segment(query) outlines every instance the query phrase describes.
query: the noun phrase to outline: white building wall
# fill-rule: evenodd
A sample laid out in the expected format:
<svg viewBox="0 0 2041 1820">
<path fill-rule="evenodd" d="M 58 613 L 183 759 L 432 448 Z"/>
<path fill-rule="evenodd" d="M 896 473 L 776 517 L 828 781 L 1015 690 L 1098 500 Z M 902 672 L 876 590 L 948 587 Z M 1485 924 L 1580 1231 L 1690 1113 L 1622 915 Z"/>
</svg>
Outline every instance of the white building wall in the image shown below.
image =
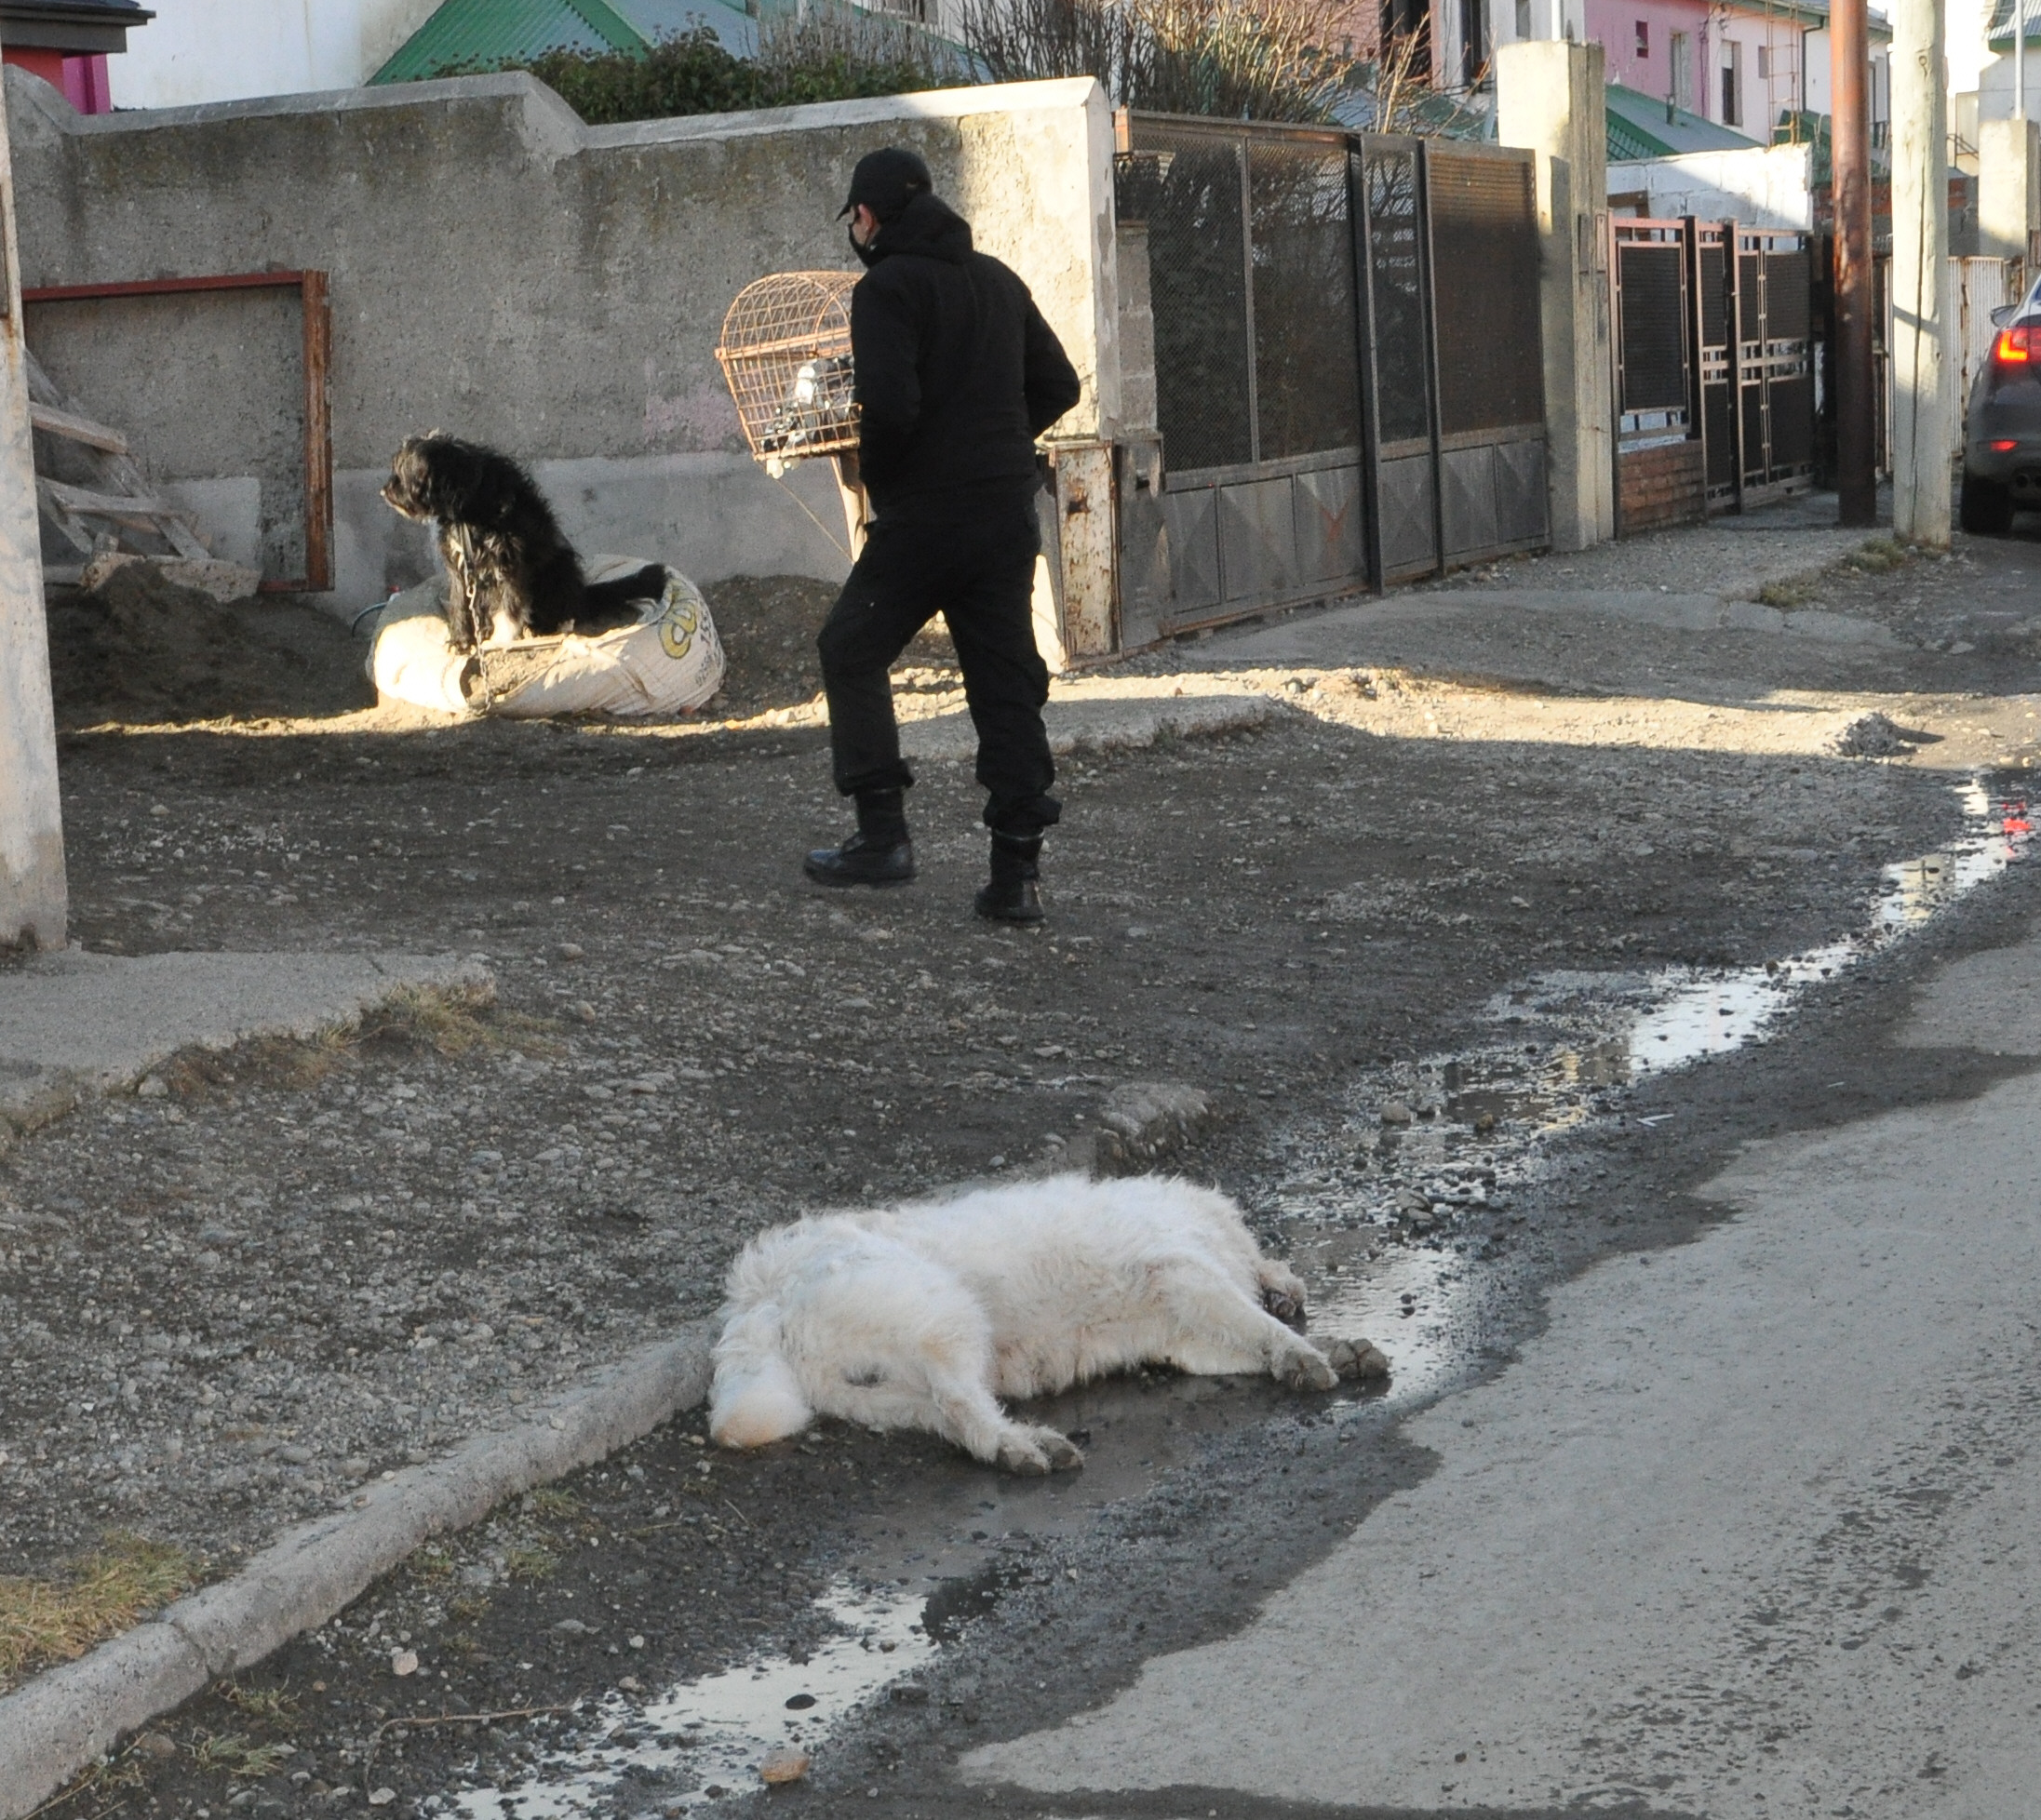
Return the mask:
<svg viewBox="0 0 2041 1820">
<path fill-rule="evenodd" d="M 359 86 L 382 65 L 435 9 L 439 0 L 154 0 L 155 19 L 128 35 L 127 53 L 109 60 L 111 93 L 116 108 L 166 108 L 289 93 L 312 92 Z"/>
</svg>

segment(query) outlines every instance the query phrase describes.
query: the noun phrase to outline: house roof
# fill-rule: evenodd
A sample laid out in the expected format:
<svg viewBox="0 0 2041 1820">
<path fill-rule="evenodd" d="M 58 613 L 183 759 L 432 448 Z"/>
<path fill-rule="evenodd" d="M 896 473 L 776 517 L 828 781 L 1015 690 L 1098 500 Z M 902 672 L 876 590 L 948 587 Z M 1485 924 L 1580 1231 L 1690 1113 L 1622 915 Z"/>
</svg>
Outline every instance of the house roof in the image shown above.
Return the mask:
<svg viewBox="0 0 2041 1820">
<path fill-rule="evenodd" d="M 1718 0 L 1726 11 L 1735 14 L 1760 16 L 1788 22 L 1800 29 L 1819 30 L 1827 28 L 1831 10 L 1830 0 Z M 1892 34 L 1887 18 L 1873 8 L 1867 13 L 1868 35 L 1873 42 L 1889 42 Z"/>
<path fill-rule="evenodd" d="M 2009 52 L 2013 47 L 2012 0 L 1995 0 L 1986 32 L 1987 47 L 1995 50 L 2002 48 Z M 2029 0 L 2023 14 L 2026 42 L 2030 45 L 2041 40 L 2041 8 Z"/>
<path fill-rule="evenodd" d="M 75 54 L 118 53 L 126 49 L 126 31 L 144 24 L 155 16 L 131 0 L 0 0 L 0 41 L 11 46 L 60 50 Z"/>
<path fill-rule="evenodd" d="M 662 40 L 707 25 L 726 49 L 746 56 L 756 48 L 756 24 L 744 11 L 723 0 L 446 0 L 369 79 L 372 85 L 413 81 L 450 72 L 520 62 L 557 49 L 596 53 L 642 50 Z"/>
<path fill-rule="evenodd" d="M 1605 92 L 1606 114 L 1606 157 L 1612 162 L 1658 157 L 1693 152 L 1748 149 L 1761 143 L 1744 134 L 1619 84 L 1607 84 Z"/>
</svg>

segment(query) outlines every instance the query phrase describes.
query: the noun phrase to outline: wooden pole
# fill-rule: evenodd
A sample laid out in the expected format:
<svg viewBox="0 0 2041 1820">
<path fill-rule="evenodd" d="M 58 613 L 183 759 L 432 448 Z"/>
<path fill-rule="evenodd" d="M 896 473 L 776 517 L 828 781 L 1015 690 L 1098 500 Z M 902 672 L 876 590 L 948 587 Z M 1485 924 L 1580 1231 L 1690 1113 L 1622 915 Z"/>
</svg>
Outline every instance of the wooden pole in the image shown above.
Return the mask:
<svg viewBox="0 0 2041 1820">
<path fill-rule="evenodd" d="M 1839 524 L 1865 528 L 1874 526 L 1876 467 L 1873 318 L 1874 296 L 1872 248 L 1872 208 L 1868 107 L 1869 71 L 1867 0 L 1834 0 L 1831 12 L 1832 100 L 1832 178 L 1834 218 L 1834 312 Z"/>
</svg>

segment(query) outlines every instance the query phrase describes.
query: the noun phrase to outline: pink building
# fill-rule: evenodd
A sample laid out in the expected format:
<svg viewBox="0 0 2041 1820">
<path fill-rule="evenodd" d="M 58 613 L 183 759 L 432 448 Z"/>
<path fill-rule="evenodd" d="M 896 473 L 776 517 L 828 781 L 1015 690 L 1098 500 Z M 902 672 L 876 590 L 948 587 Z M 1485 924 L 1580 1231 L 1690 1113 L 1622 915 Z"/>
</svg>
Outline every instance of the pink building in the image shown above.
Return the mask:
<svg viewBox="0 0 2041 1820">
<path fill-rule="evenodd" d="M 1524 38 L 1578 38 L 1603 45 L 1608 79 L 1766 143 L 1782 114 L 1829 112 L 1828 0 L 1386 0 L 1384 20 L 1430 19 L 1435 80 L 1443 87 L 1466 87 L 1477 81 L 1498 46 Z M 1872 115 L 1875 127 L 1889 118 L 1888 27 L 1880 13 L 1872 12 Z"/>
</svg>

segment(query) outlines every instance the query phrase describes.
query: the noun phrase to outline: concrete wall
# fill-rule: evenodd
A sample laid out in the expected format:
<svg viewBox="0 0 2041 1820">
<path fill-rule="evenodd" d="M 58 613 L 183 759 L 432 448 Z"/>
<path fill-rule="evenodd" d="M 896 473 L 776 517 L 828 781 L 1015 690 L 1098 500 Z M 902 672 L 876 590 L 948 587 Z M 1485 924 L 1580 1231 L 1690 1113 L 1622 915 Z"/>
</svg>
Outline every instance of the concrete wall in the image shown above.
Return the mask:
<svg viewBox="0 0 2041 1820">
<path fill-rule="evenodd" d="M 2020 262 L 2023 272 L 2029 262 L 2031 236 L 2041 224 L 2041 121 L 2003 119 L 1982 122 L 1980 130 L 1979 182 L 1980 255 Z"/>
<path fill-rule="evenodd" d="M 1643 194 L 1648 198 L 1645 213 L 1651 219 L 1675 219 L 1691 214 L 1705 220 L 1734 219 L 1744 225 L 1807 232 L 1812 230 L 1812 148 L 1787 145 L 1746 150 L 1697 153 L 1655 159 L 1615 163 L 1607 167 L 1607 194 L 1612 197 Z"/>
<path fill-rule="evenodd" d="M 1560 552 L 1578 550 L 1609 540 L 1616 531 L 1615 429 L 1607 248 L 1605 70 L 1601 46 L 1528 41 L 1501 47 L 1497 56 L 1497 132 L 1501 144 L 1534 150 L 1541 260 L 1540 297 L 1552 546 Z"/>
<path fill-rule="evenodd" d="M 374 496 L 403 435 L 440 426 L 530 460 L 581 546 L 664 556 L 702 581 L 739 572 L 842 573 L 841 518 L 827 475 L 803 463 L 793 482 L 828 534 L 749 460 L 713 352 L 728 303 L 749 280 L 772 271 L 853 264 L 836 213 L 856 157 L 885 142 L 912 144 L 989 249 L 1027 279 L 1085 381 L 1059 437 L 1112 436 L 1121 418 L 1109 111 L 1089 78 L 589 129 L 529 75 L 514 74 L 95 118 L 78 117 L 48 86 L 9 72 L 26 284 L 34 286 L 305 266 L 329 271 L 334 334 L 331 391 L 336 484 L 336 609 L 352 609 L 421 576 L 430 559 L 424 540 Z M 165 406 L 160 338 L 144 328 L 150 306 L 74 307 L 48 349 L 52 375 L 106 422 L 133 424 L 151 472 L 188 486 L 241 485 L 237 537 L 248 540 L 246 479 L 261 475 L 299 403 L 270 343 L 245 314 L 187 311 L 178 345 L 217 375 L 208 395 Z"/>
<path fill-rule="evenodd" d="M 68 909 L 37 527 L 28 392 L 21 338 L 15 209 L 6 146 L 0 143 L 0 943 L 62 947 Z"/>
</svg>

